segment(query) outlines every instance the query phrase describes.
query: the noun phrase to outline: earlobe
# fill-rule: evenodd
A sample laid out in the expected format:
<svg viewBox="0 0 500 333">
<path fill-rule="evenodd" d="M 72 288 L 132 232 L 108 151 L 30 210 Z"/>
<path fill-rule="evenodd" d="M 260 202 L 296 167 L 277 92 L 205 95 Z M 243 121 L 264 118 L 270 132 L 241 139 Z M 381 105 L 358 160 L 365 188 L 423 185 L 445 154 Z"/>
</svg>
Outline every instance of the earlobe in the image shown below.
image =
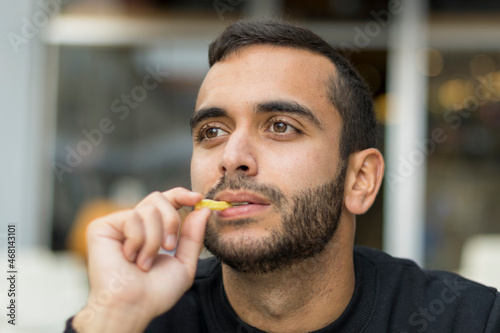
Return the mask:
<svg viewBox="0 0 500 333">
<path fill-rule="evenodd" d="M 380 152 L 377 149 L 371 148 L 351 154 L 349 160 L 349 164 L 346 175 L 345 191 L 345 195 L 344 199 L 346 208 L 352 213 L 356 215 L 365 213 L 372 205 L 381 186 L 384 170 L 384 161 Z"/>
</svg>

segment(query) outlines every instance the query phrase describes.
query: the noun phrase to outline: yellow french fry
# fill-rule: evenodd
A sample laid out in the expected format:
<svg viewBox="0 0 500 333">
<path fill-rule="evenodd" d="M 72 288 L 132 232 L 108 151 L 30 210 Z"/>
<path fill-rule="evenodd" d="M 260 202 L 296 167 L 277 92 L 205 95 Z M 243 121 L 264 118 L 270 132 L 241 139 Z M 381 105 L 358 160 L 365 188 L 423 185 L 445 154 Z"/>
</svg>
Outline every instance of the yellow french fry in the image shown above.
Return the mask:
<svg viewBox="0 0 500 333">
<path fill-rule="evenodd" d="M 230 202 L 224 201 L 216 201 L 208 199 L 203 199 L 195 205 L 195 210 L 196 210 L 207 207 L 211 210 L 224 210 L 228 208 L 233 207 Z"/>
</svg>

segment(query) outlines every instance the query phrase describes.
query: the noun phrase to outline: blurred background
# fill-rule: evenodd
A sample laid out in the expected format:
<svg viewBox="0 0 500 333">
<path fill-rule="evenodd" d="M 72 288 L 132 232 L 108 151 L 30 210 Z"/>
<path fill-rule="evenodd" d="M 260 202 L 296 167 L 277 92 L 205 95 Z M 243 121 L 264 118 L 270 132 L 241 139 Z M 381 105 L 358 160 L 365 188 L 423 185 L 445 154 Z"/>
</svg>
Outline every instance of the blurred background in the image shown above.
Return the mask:
<svg viewBox="0 0 500 333">
<path fill-rule="evenodd" d="M 134 204 L 149 192 L 179 186 L 190 187 L 189 170 L 191 147 L 189 120 L 202 79 L 208 70 L 207 46 L 227 24 L 240 18 L 281 17 L 309 27 L 351 60 L 372 89 L 379 122 L 379 148 L 385 155 L 387 166 L 384 187 L 370 212 L 358 218 L 356 243 L 382 249 L 396 256 L 411 258 L 426 268 L 452 270 L 489 285 L 500 288 L 500 153 L 500 2 L 493 0 L 372 1 L 364 0 L 267 0 L 184 0 L 42 0 L 2 4 L 0 26 L 3 37 L 0 42 L 2 142 L 0 172 L 0 268 L 6 272 L 6 236 L 8 224 L 17 225 L 18 303 L 18 322 L 15 328 L 0 321 L 1 332 L 61 332 L 64 320 L 84 306 L 87 292 L 84 233 L 86 224 L 96 217 Z M 6 283 L 2 278 L 0 294 L 5 298 Z"/>
</svg>

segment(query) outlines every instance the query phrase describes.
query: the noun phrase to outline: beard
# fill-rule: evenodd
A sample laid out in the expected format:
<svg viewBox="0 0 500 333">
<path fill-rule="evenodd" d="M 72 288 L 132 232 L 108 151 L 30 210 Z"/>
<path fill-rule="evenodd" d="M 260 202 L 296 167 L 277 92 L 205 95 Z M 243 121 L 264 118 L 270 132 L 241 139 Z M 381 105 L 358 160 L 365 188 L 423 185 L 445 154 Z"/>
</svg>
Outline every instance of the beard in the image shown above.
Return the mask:
<svg viewBox="0 0 500 333">
<path fill-rule="evenodd" d="M 347 163 L 342 162 L 337 175 L 332 181 L 319 186 L 302 191 L 291 197 L 285 198 L 280 189 L 273 185 L 258 184 L 251 178 L 241 174 L 231 179 L 224 177 L 208 192 L 206 197 L 213 199 L 217 193 L 227 189 L 242 189 L 251 191 L 264 197 L 279 211 L 282 217 L 281 227 L 271 231 L 267 236 L 258 238 L 245 236 L 243 231 L 242 236 L 224 240 L 219 231 L 220 227 L 227 225 L 241 227 L 247 224 L 256 223 L 257 219 L 250 218 L 227 221 L 222 221 L 212 214 L 209 219 L 207 224 L 204 244 L 207 249 L 220 261 L 236 271 L 242 273 L 260 274 L 272 272 L 288 268 L 323 251 L 334 235 L 339 223 L 342 211 L 343 203 L 344 186 Z"/>
</svg>

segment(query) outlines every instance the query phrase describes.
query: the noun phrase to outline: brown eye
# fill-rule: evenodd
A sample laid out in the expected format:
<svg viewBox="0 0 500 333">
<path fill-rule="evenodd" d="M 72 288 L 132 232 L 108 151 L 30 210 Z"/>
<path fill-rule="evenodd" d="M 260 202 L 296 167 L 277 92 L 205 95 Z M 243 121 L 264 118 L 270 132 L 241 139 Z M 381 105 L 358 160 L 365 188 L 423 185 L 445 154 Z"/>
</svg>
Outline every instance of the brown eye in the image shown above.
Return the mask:
<svg viewBox="0 0 500 333">
<path fill-rule="evenodd" d="M 207 128 L 200 131 L 200 139 L 203 140 L 208 140 L 215 139 L 228 134 L 229 133 L 220 128 L 212 126 Z"/>
<path fill-rule="evenodd" d="M 217 137 L 218 135 L 218 133 L 219 129 L 217 128 L 212 128 L 208 129 L 205 133 L 205 137 L 210 139 L 213 138 Z"/>
<path fill-rule="evenodd" d="M 277 122 L 272 125 L 272 127 L 274 132 L 279 133 L 283 133 L 287 132 L 288 128 L 288 124 L 287 124 L 283 122 Z"/>
</svg>

